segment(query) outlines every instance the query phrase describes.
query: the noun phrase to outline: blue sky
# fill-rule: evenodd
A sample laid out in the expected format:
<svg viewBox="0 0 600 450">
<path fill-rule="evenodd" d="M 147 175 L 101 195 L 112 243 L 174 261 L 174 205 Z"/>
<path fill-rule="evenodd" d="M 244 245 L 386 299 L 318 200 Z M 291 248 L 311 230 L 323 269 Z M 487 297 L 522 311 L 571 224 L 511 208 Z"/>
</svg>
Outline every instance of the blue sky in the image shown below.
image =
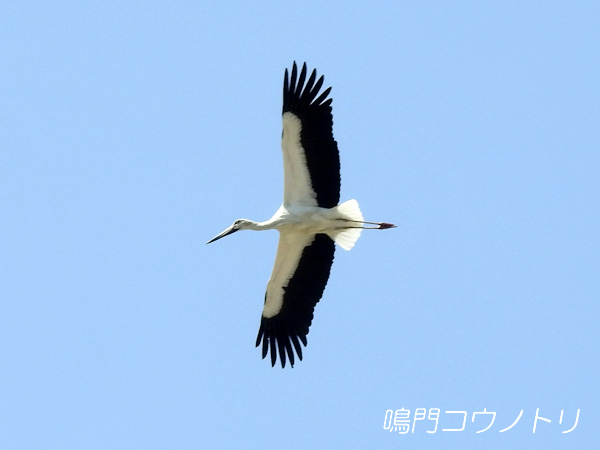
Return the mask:
<svg viewBox="0 0 600 450">
<path fill-rule="evenodd" d="M 0 448 L 20 449 L 375 448 L 547 448 L 590 448 L 597 442 L 600 263 L 600 84 L 598 4 L 591 2 L 380 2 L 306 2 L 4 2 L 0 16 L 0 211 Z M 399 228 L 384 232 L 365 232 L 351 253 L 338 249 L 329 284 L 315 312 L 304 360 L 291 369 L 271 368 L 254 347 L 266 283 L 272 269 L 278 233 L 242 232 L 206 247 L 205 242 L 240 217 L 266 221 L 279 206 L 283 192 L 280 147 L 282 73 L 295 60 L 316 68 L 333 88 L 334 131 L 342 156 L 342 199 L 358 198 L 367 220 L 395 222 Z M 427 419 L 406 435 L 384 430 L 387 410 L 441 409 L 437 433 Z M 445 411 L 466 411 L 464 432 L 441 431 L 460 426 L 460 416 Z M 485 416 L 472 416 L 482 410 L 497 412 L 490 430 Z M 536 409 L 552 423 L 540 421 L 532 434 Z M 511 430 L 501 433 L 522 411 L 522 418 Z"/>
</svg>

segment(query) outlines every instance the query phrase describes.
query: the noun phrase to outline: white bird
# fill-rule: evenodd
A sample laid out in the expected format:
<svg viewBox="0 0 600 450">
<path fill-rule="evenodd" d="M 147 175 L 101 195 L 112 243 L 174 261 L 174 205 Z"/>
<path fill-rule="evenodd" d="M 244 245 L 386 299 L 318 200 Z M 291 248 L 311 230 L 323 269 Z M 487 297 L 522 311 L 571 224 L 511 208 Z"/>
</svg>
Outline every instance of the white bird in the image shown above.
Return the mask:
<svg viewBox="0 0 600 450">
<path fill-rule="evenodd" d="M 246 219 L 238 219 L 229 227 L 211 240 L 207 244 L 240 230 L 261 230 L 276 229 L 281 232 L 273 271 L 267 286 L 263 311 L 256 346 L 262 342 L 262 358 L 270 352 L 272 367 L 276 362 L 278 353 L 282 367 L 286 365 L 286 354 L 293 368 L 295 351 L 299 360 L 303 360 L 300 342 L 305 346 L 315 307 L 321 298 L 329 277 L 336 243 L 346 250 L 351 250 L 364 228 L 377 229 L 394 228 L 394 224 L 365 222 L 356 200 L 350 200 L 338 205 L 340 194 L 340 166 L 338 148 L 332 132 L 333 120 L 329 87 L 317 97 L 324 81 L 323 75 L 317 81 L 315 69 L 306 83 L 307 68 L 305 62 L 299 76 L 295 61 L 289 82 L 287 68 L 285 72 L 283 91 L 283 123 L 282 146 L 284 169 L 284 190 L 283 203 L 271 219 L 264 222 L 256 222 Z"/>
</svg>

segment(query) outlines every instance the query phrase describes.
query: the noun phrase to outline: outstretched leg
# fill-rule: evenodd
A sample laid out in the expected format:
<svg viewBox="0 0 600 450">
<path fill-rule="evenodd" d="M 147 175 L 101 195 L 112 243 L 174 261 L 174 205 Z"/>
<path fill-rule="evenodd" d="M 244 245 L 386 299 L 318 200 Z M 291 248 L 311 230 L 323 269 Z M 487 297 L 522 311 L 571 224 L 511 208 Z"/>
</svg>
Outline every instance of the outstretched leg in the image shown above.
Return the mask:
<svg viewBox="0 0 600 450">
<path fill-rule="evenodd" d="M 394 228 L 397 226 L 389 223 L 381 222 L 382 223 L 364 221 L 348 220 L 345 221 L 348 222 L 362 224 L 375 225 L 377 226 L 371 227 L 358 226 L 356 227 L 347 227 L 350 228 L 374 229 L 385 229 Z"/>
</svg>

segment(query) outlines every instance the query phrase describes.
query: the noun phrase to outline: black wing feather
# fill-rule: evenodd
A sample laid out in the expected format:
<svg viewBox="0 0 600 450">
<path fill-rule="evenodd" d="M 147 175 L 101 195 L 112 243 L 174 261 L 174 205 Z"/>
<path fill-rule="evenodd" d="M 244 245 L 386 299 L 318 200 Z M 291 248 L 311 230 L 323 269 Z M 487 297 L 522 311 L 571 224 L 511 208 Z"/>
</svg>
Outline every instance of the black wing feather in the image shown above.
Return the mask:
<svg viewBox="0 0 600 450">
<path fill-rule="evenodd" d="M 313 87 L 314 81 L 317 75 L 314 69 L 305 87 L 304 82 L 307 74 L 306 63 L 303 64 L 299 79 L 297 66 L 294 61 L 291 74 L 291 80 L 288 85 L 288 72 L 286 68 L 284 79 L 283 106 L 283 113 L 290 112 L 300 119 L 302 125 L 300 141 L 304 149 L 313 189 L 316 193 L 318 206 L 330 209 L 339 203 L 341 182 L 339 154 L 337 144 L 333 136 L 333 123 L 331 103 L 331 99 L 326 100 L 332 88 L 328 88 L 316 99 L 323 84 L 324 79 L 322 75 Z"/>
<path fill-rule="evenodd" d="M 275 365 L 278 351 L 282 368 L 286 363 L 286 352 L 293 368 L 294 361 L 292 345 L 295 350 L 299 360 L 302 360 L 302 353 L 299 339 L 306 347 L 307 343 L 306 336 L 312 321 L 314 308 L 321 298 L 328 280 L 334 257 L 335 246 L 333 241 L 325 234 L 316 234 L 311 244 L 305 247 L 297 268 L 284 291 L 283 304 L 282 308 L 278 314 L 270 318 L 262 317 L 256 343 L 257 348 L 262 343 L 262 349 L 263 359 L 270 352 L 272 366 Z"/>
</svg>

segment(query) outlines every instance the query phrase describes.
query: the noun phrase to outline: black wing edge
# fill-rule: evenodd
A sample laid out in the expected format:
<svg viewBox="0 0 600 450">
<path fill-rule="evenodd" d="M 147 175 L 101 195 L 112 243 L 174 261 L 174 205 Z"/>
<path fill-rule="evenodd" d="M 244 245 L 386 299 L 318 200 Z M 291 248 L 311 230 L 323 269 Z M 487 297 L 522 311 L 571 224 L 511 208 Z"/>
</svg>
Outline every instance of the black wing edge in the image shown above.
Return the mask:
<svg viewBox="0 0 600 450">
<path fill-rule="evenodd" d="M 302 348 L 300 343 L 307 347 L 307 336 L 313 317 L 314 308 L 321 298 L 328 280 L 334 257 L 335 246 L 333 241 L 325 234 L 316 234 L 312 243 L 304 248 L 301 258 L 295 273 L 285 288 L 284 301 L 281 311 L 275 316 L 270 318 L 261 317 L 261 321 L 256 343 L 256 348 L 262 343 L 262 356 L 263 360 L 270 352 L 271 363 L 273 367 L 276 363 L 278 354 L 283 369 L 286 364 L 286 354 L 292 368 L 295 362 L 294 350 L 299 360 L 302 360 Z"/>
<path fill-rule="evenodd" d="M 317 73 L 315 68 L 307 80 L 307 66 L 305 62 L 298 76 L 298 66 L 295 61 L 292 66 L 291 79 L 285 69 L 283 93 L 283 108 L 282 113 L 289 112 L 297 116 L 302 123 L 301 142 L 304 149 L 308 167 L 310 172 L 313 189 L 317 195 L 317 202 L 320 207 L 331 208 L 339 203 L 341 185 L 339 151 L 333 135 L 332 99 L 328 97 L 332 87 L 326 89 L 318 96 L 324 81 L 324 77 L 317 78 Z"/>
</svg>

